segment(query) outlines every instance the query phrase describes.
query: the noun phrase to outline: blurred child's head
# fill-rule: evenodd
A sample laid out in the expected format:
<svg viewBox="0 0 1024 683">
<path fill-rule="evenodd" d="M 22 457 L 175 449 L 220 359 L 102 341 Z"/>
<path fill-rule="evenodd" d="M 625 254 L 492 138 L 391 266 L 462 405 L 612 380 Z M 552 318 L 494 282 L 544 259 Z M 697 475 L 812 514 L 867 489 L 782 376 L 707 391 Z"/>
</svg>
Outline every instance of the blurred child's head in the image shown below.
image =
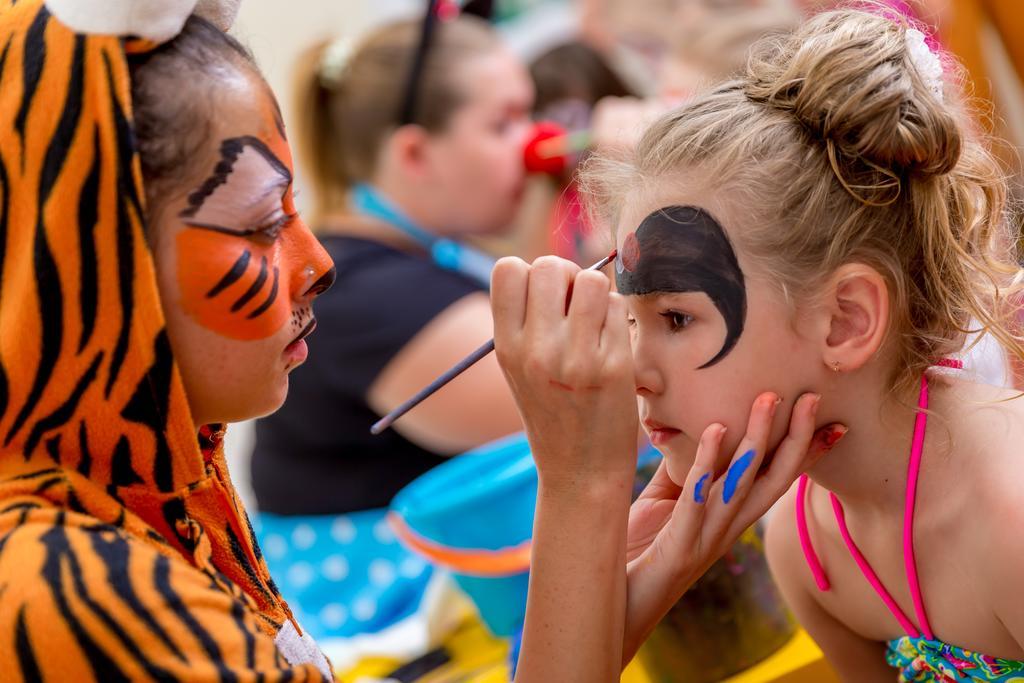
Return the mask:
<svg viewBox="0 0 1024 683">
<path fill-rule="evenodd" d="M 620 249 L 618 288 L 628 295 L 633 318 L 638 393 L 649 429 L 661 428 L 662 447 L 687 466 L 703 426 L 718 420 L 731 428 L 726 442 L 737 445 L 750 403 L 760 391 L 776 390 L 789 405 L 805 390 L 823 394 L 822 411 L 838 419 L 854 400 L 877 406 L 885 398 L 906 399 L 929 364 L 960 349 L 973 318 L 1019 356 L 1021 347 L 1010 322 L 1020 277 L 1006 220 L 1003 176 L 968 119 L 946 64 L 946 87 L 933 91 L 934 78 L 916 67 L 937 59 L 906 34 L 908 27 L 869 13 L 850 10 L 817 15 L 791 35 L 759 43 L 741 77 L 714 87 L 652 126 L 629 162 L 597 161 L 584 178 L 599 206 L 611 207 Z"/>
<path fill-rule="evenodd" d="M 529 130 L 533 91 L 526 69 L 484 22 L 469 16 L 437 24 L 417 83 L 412 124 L 398 125 L 421 28 L 418 21 L 391 23 L 371 33 L 347 51 L 343 42 L 327 43 L 313 50 L 307 64 L 308 78 L 299 108 L 306 119 L 303 150 L 307 155 L 322 213 L 344 209 L 347 193 L 355 183 L 397 184 L 416 195 L 418 214 L 425 217 L 426 227 L 446 234 L 498 232 L 509 225 L 518 206 L 524 183 L 523 150 Z"/>
<path fill-rule="evenodd" d="M 680 0 L 671 21 L 670 43 L 671 48 L 661 69 L 660 90 L 666 96 L 688 97 L 707 84 L 733 76 L 745 66 L 751 45 L 764 36 L 794 30 L 801 16 L 793 0 Z"/>
<path fill-rule="evenodd" d="M 334 279 L 331 260 L 293 209 L 291 155 L 276 100 L 246 50 L 214 25 L 192 16 L 179 36 L 152 52 L 132 57 L 132 94 L 136 135 L 146 193 L 146 222 L 168 334 L 183 379 L 192 415 L 197 423 L 237 421 L 263 415 L 278 408 L 287 394 L 289 372 L 305 359 L 305 346 L 295 339 L 310 330 L 313 319 L 310 303 Z"/>
</svg>

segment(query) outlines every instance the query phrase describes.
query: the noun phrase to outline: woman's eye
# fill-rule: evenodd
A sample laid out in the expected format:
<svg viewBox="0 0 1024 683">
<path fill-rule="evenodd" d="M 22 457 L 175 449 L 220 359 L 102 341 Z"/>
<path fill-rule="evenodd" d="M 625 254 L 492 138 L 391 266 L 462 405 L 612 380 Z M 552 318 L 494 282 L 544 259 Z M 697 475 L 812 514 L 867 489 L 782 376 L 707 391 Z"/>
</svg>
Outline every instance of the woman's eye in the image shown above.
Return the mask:
<svg viewBox="0 0 1024 683">
<path fill-rule="evenodd" d="M 271 242 L 275 241 L 281 232 L 288 223 L 297 217 L 296 213 L 280 216 L 258 227 L 253 231 L 252 235 L 257 238 Z"/>
<path fill-rule="evenodd" d="M 687 314 L 674 311 L 666 311 L 666 312 L 659 314 L 668 321 L 670 329 L 673 331 L 683 329 L 688 326 L 693 322 L 693 317 Z"/>
</svg>

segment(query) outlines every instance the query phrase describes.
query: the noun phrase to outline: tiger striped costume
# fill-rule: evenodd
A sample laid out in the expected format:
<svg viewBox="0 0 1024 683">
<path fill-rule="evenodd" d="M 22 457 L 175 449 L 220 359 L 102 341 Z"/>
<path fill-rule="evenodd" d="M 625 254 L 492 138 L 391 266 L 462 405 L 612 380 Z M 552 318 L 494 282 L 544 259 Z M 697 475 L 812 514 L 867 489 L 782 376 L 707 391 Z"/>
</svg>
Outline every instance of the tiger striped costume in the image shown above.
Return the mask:
<svg viewBox="0 0 1024 683">
<path fill-rule="evenodd" d="M 304 639 L 269 576 L 245 512 L 228 477 L 219 430 L 212 429 L 197 438 L 164 325 L 151 256 L 144 235 L 144 193 L 134 141 L 126 51 L 151 48 L 154 42 L 76 33 L 58 20 L 41 0 L 0 0 L 0 680 L 108 681 L 127 680 L 250 681 L 329 681 L 331 667 L 308 637 Z"/>
</svg>

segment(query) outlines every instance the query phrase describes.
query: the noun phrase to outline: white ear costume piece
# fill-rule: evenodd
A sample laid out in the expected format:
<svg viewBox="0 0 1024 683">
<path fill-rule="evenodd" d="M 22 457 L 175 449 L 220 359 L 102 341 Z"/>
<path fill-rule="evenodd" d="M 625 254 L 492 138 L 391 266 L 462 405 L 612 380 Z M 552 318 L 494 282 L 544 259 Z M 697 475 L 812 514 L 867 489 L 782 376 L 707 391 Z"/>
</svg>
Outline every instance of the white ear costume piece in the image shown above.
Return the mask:
<svg viewBox="0 0 1024 683">
<path fill-rule="evenodd" d="M 233 25 L 239 11 L 241 0 L 199 0 L 195 8 L 195 13 L 210 21 L 216 25 L 223 31 L 227 32 Z"/>
<path fill-rule="evenodd" d="M 169 40 L 178 34 L 196 5 L 196 0 L 46 0 L 45 5 L 54 17 L 69 28 L 79 33 L 90 34 L 139 37 L 159 43 Z"/>
</svg>

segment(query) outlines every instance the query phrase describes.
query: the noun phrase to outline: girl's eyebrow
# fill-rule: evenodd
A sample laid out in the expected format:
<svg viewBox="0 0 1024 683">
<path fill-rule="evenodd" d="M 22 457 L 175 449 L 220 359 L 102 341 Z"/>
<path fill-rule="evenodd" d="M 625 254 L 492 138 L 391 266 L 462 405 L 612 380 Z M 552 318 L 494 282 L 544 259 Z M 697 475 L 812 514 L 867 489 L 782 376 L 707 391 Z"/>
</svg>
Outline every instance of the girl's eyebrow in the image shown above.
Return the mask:
<svg viewBox="0 0 1024 683">
<path fill-rule="evenodd" d="M 678 292 L 652 292 L 636 296 L 643 301 L 656 304 L 663 300 L 667 299 L 674 300 L 678 298 L 692 298 L 706 293 L 702 291 Z"/>
</svg>

